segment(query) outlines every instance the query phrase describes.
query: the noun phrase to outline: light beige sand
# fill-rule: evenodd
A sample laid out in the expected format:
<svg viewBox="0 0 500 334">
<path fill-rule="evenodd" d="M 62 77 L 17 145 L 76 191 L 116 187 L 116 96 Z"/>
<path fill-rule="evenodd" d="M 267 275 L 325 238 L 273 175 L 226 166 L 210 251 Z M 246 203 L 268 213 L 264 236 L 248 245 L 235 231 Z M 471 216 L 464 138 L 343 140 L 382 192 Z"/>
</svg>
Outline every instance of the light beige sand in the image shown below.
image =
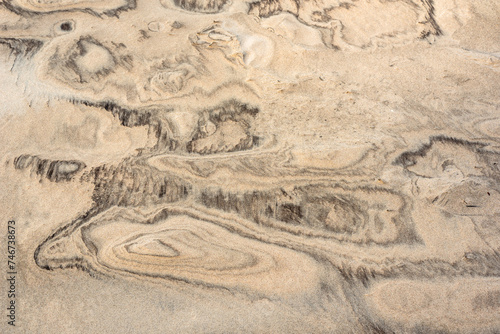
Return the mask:
<svg viewBox="0 0 500 334">
<path fill-rule="evenodd" d="M 0 169 L 1 269 L 6 277 L 15 276 L 15 284 L 3 279 L 0 302 L 4 313 L 0 333 L 500 333 L 500 4 L 495 1 L 447 0 L 245 1 L 169 0 L 61 0 L 57 1 L 5 0 L 0 1 Z M 9 221 L 15 221 L 15 274 L 8 274 L 9 238 Z M 9 324 L 9 304 L 15 302 L 15 327 Z"/>
</svg>

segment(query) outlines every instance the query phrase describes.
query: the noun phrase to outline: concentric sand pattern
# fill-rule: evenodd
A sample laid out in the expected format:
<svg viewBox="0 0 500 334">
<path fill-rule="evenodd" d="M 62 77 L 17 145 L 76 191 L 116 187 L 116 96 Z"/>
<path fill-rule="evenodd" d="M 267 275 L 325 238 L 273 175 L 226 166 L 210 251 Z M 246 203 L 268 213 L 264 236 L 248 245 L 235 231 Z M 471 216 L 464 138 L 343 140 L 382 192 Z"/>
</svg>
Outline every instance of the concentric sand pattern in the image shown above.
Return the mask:
<svg viewBox="0 0 500 334">
<path fill-rule="evenodd" d="M 70 266 L 74 263 L 83 260 L 90 269 L 112 275 L 129 275 L 152 279 L 165 279 L 184 282 L 204 286 L 231 289 L 252 294 L 256 293 L 268 296 L 278 296 L 298 294 L 319 288 L 321 269 L 314 260 L 303 254 L 288 249 L 266 244 L 243 236 L 226 227 L 220 226 L 217 219 L 192 210 L 178 209 L 165 209 L 149 217 L 144 217 L 126 209 L 111 209 L 90 220 L 70 235 L 44 245 L 36 256 L 39 265 L 49 268 Z M 71 259 L 63 259 L 67 254 L 66 243 L 69 238 L 78 245 L 80 254 Z"/>
</svg>

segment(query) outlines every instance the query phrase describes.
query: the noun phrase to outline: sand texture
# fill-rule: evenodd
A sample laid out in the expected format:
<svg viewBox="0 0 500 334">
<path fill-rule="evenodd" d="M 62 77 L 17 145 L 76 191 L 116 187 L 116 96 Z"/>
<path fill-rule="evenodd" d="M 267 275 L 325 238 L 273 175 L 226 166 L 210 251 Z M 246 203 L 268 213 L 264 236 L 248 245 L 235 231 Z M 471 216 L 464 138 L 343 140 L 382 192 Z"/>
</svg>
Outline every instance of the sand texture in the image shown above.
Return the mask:
<svg viewBox="0 0 500 334">
<path fill-rule="evenodd" d="M 0 333 L 367 333 L 500 333 L 500 0 L 0 0 L 0 259 L 2 276 Z"/>
</svg>

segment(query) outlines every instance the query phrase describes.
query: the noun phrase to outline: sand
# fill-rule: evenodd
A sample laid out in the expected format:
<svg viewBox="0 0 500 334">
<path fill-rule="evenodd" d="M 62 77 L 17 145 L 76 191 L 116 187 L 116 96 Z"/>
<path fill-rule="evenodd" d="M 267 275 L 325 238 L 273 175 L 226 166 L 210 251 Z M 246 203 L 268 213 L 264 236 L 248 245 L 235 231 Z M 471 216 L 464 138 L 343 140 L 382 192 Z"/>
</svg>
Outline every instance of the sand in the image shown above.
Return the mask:
<svg viewBox="0 0 500 334">
<path fill-rule="evenodd" d="M 500 333 L 500 5 L 495 1 L 449 0 L 248 1 L 164 0 L 71 0 L 49 1 L 5 0 L 0 1 L 0 174 L 1 268 L 6 278 L 1 285 L 2 333 Z"/>
</svg>

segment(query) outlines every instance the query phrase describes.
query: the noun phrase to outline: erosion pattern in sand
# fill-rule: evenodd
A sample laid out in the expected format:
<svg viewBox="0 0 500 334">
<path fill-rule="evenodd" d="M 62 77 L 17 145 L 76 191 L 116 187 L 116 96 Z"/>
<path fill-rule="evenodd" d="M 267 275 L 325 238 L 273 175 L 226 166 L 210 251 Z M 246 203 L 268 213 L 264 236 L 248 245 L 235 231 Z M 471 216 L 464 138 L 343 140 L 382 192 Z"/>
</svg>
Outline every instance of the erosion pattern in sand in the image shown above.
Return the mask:
<svg viewBox="0 0 500 334">
<path fill-rule="evenodd" d="M 500 4 L 495 1 L 442 0 L 260 0 L 57 0 L 4 0 L 0 2 L 1 108 L 2 224 L 14 218 L 19 226 L 22 297 L 21 332 L 108 333 L 226 332 L 231 333 L 494 333 L 500 332 Z"/>
</svg>

